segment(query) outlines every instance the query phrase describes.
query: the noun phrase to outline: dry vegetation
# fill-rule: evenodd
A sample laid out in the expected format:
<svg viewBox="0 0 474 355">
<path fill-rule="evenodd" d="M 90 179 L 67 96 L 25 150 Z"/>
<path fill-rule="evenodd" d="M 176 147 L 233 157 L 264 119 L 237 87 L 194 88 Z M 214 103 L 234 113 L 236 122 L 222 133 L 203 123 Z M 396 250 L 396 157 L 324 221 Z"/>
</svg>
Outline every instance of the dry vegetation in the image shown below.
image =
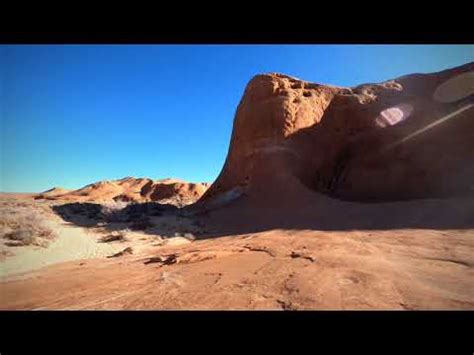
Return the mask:
<svg viewBox="0 0 474 355">
<path fill-rule="evenodd" d="M 46 210 L 44 210 L 39 206 L 27 201 L 16 201 L 12 199 L 0 199 L 0 242 L 5 246 L 19 247 L 20 246 L 33 245 L 41 247 L 47 247 L 52 240 L 56 237 L 54 232 L 47 224 Z"/>
<path fill-rule="evenodd" d="M 122 242 L 127 241 L 127 238 L 125 237 L 125 233 L 116 232 L 112 232 L 112 233 L 107 235 L 100 238 L 98 242 L 103 243 L 115 242 L 116 241 Z"/>
</svg>

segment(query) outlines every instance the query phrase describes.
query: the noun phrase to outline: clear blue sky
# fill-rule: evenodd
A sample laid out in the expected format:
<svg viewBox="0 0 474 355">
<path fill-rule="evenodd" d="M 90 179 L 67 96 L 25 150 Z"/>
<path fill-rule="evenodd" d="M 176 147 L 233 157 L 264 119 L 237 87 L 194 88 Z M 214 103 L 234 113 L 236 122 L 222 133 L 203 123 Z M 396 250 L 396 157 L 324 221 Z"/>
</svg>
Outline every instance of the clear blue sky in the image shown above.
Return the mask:
<svg viewBox="0 0 474 355">
<path fill-rule="evenodd" d="M 367 82 L 378 82 L 409 73 L 438 71 L 474 60 L 474 46 L 428 46 L 254 45 L 64 45 L 0 46 L 1 172 L 0 191 L 33 192 L 45 190 L 55 186 L 77 188 L 97 180 L 121 178 L 127 176 L 159 178 L 174 177 L 192 181 L 211 181 L 217 177 L 226 157 L 235 110 L 248 80 L 259 72 L 283 72 L 309 81 L 349 86 Z"/>
</svg>

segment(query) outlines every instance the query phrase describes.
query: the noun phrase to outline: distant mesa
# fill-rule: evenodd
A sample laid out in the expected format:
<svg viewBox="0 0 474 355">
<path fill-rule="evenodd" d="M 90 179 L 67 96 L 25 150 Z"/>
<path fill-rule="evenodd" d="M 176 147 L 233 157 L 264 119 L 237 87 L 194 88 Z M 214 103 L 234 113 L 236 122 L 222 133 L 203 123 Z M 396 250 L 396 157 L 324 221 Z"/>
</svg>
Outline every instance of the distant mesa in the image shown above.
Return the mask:
<svg viewBox="0 0 474 355">
<path fill-rule="evenodd" d="M 67 193 L 71 191 L 72 190 L 65 189 L 61 187 L 55 187 L 45 191 L 37 196 L 38 200 L 40 198 L 53 198 Z"/>
<path fill-rule="evenodd" d="M 156 201 L 178 205 L 186 205 L 194 202 L 201 197 L 210 185 L 206 183 L 191 183 L 176 179 L 170 179 L 154 180 L 147 178 L 139 178 L 127 177 L 119 180 L 101 181 L 87 185 L 77 190 L 68 190 L 61 188 L 54 188 L 37 195 L 35 199 L 42 199 L 85 202 L 90 201 L 100 202 L 113 201 L 140 202 L 145 202 Z"/>
</svg>

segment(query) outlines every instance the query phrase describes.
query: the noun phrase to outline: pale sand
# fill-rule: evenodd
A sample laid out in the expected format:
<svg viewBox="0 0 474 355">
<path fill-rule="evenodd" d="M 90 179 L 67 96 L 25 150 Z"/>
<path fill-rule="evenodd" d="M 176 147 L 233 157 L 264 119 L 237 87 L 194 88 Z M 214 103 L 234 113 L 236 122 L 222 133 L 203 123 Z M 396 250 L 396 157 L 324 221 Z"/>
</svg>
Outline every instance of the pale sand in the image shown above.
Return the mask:
<svg viewBox="0 0 474 355">
<path fill-rule="evenodd" d="M 83 228 L 73 226 L 66 223 L 54 220 L 47 220 L 47 225 L 56 232 L 57 238 L 46 248 L 31 246 L 16 247 L 11 249 L 16 255 L 6 258 L 0 265 L 0 281 L 22 278 L 22 274 L 39 269 L 46 266 L 67 261 L 97 258 L 101 258 L 115 253 L 124 248 L 121 244 L 99 243 L 97 241 L 98 237 Z"/>
</svg>

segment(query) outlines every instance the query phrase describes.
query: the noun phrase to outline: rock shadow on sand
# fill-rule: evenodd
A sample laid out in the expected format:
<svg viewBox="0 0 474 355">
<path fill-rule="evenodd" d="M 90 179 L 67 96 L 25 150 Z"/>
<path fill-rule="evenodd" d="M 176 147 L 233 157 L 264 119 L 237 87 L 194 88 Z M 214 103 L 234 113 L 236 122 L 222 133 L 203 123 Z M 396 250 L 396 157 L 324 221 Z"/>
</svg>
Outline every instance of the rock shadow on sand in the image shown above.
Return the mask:
<svg viewBox="0 0 474 355">
<path fill-rule="evenodd" d="M 185 235 L 186 233 L 197 234 L 202 234 L 202 224 L 194 218 L 190 217 L 184 216 L 180 208 L 170 204 L 162 204 L 154 202 L 134 203 L 128 205 L 122 208 L 112 208 L 106 204 L 86 202 L 75 202 L 52 206 L 53 211 L 63 219 L 64 221 L 83 228 L 102 228 L 107 231 L 114 232 L 134 231 L 166 238 Z"/>
</svg>

